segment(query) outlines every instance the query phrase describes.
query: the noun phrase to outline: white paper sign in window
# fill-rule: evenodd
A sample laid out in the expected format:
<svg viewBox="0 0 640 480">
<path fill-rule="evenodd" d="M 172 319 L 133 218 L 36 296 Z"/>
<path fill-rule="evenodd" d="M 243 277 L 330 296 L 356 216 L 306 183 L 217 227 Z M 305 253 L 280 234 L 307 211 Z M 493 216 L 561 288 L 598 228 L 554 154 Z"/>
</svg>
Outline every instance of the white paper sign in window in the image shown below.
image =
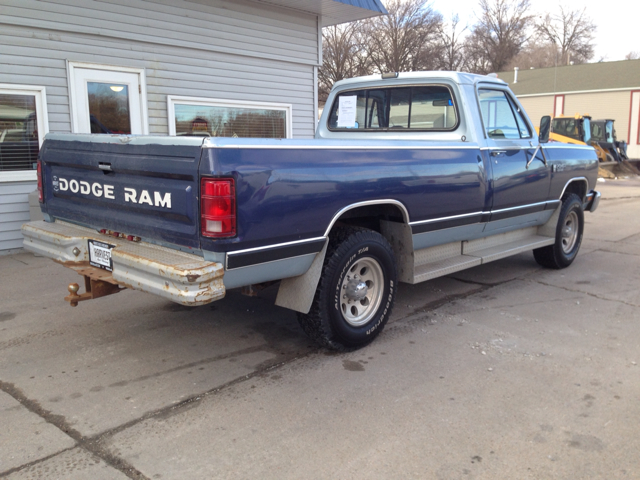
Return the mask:
<svg viewBox="0 0 640 480">
<path fill-rule="evenodd" d="M 340 96 L 339 99 L 338 118 L 338 122 L 337 127 L 348 128 L 354 128 L 356 125 L 356 114 L 357 96 Z"/>
</svg>

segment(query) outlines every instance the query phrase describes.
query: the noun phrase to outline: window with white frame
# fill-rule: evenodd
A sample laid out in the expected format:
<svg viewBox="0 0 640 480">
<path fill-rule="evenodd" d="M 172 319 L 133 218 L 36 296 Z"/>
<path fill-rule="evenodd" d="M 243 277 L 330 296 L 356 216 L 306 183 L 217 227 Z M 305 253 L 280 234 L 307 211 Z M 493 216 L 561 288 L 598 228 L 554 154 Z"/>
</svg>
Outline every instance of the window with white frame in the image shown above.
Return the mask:
<svg viewBox="0 0 640 480">
<path fill-rule="evenodd" d="M 5 84 L 0 84 L 0 182 L 9 181 L 36 180 L 37 157 L 45 135 L 48 131 L 48 125 L 46 103 L 46 87 Z"/>
<path fill-rule="evenodd" d="M 291 118 L 292 108 L 290 104 L 284 104 L 260 102 L 227 101 L 202 98 L 176 96 L 167 96 L 168 110 L 169 134 L 181 136 L 205 136 L 247 138 L 292 138 Z"/>
<path fill-rule="evenodd" d="M 129 134 L 149 134 L 146 96 L 146 74 L 144 68 L 138 68 L 76 62 L 68 62 L 69 87 L 72 123 L 72 131 L 76 133 Z"/>
</svg>

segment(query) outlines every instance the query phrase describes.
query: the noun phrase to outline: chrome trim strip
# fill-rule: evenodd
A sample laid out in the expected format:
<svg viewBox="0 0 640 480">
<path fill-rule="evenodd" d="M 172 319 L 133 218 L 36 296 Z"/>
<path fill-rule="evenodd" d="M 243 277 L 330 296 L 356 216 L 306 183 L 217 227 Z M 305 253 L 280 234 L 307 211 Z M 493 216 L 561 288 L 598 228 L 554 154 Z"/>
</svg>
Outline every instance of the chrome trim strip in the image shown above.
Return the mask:
<svg viewBox="0 0 640 480">
<path fill-rule="evenodd" d="M 499 213 L 538 206 L 545 205 L 549 203 L 557 202 L 554 200 L 552 201 L 548 201 L 540 202 L 513 207 L 495 210 L 486 211 L 482 211 L 465 214 L 446 217 L 442 217 L 428 220 L 412 222 L 409 223 L 409 226 L 412 226 L 437 222 L 444 221 L 478 215 L 489 215 L 495 213 Z"/>
<path fill-rule="evenodd" d="M 590 193 L 589 192 L 589 183 L 587 178 L 585 177 L 575 177 L 566 182 L 565 187 L 564 187 L 559 198 L 561 200 L 569 184 L 575 181 L 584 181 L 586 184 L 586 194 Z"/>
<path fill-rule="evenodd" d="M 343 146 L 333 145 L 325 146 L 303 145 L 237 145 L 214 145 L 206 143 L 202 148 L 209 149 L 219 148 L 232 149 L 298 149 L 307 150 L 311 149 L 336 150 L 404 150 L 408 149 L 415 150 L 479 150 L 479 146 L 475 145 L 453 146 L 395 146 L 391 145 L 387 146 Z"/>
<path fill-rule="evenodd" d="M 479 149 L 483 151 L 494 150 L 499 150 L 503 151 L 508 150 L 531 150 L 537 148 L 534 146 L 506 146 L 502 145 L 504 146 L 499 146 L 483 147 Z"/>
<path fill-rule="evenodd" d="M 559 144 L 559 145 L 547 143 L 542 145 L 545 147 L 543 148 L 547 149 L 551 148 L 556 149 L 575 149 L 588 150 L 592 150 L 593 147 L 587 146 L 589 145 L 567 144 Z"/>
<path fill-rule="evenodd" d="M 491 210 L 490 214 L 491 213 L 499 213 L 503 212 L 516 210 L 521 209 L 528 208 L 541 205 L 545 205 L 549 202 L 545 201 L 543 202 L 539 202 L 515 207 L 511 207 L 497 210 Z"/>
<path fill-rule="evenodd" d="M 450 220 L 458 218 L 462 218 L 472 216 L 481 215 L 489 212 L 478 211 L 480 212 L 475 212 L 471 213 L 438 218 L 427 220 L 412 222 L 409 223 L 409 226 L 421 225 L 430 223 Z"/>
<path fill-rule="evenodd" d="M 236 255 L 259 251 L 268 250 L 273 248 L 277 248 L 299 244 L 321 240 L 325 240 L 326 236 L 322 237 L 316 237 L 297 241 L 287 242 L 279 244 L 274 244 L 264 247 L 257 247 L 248 249 L 232 251 L 233 252 L 227 252 L 227 256 L 231 256 Z"/>
<path fill-rule="evenodd" d="M 383 199 L 379 200 L 374 200 L 355 203 L 345 207 L 338 212 L 333 218 L 325 232 L 324 237 L 328 237 L 331 230 L 336 221 L 340 218 L 341 215 L 350 210 L 356 208 L 363 206 L 375 205 L 390 204 L 399 207 L 403 214 L 403 218 L 405 223 L 409 224 L 409 220 L 410 220 L 408 212 L 405 206 L 400 202 L 396 200 L 390 199 Z"/>
<path fill-rule="evenodd" d="M 585 145 L 577 145 L 573 144 L 569 145 L 568 144 L 554 145 L 547 143 L 542 145 L 546 149 L 552 148 L 553 149 L 570 149 L 587 150 L 591 150 L 592 147 Z M 480 149 L 481 151 L 494 150 L 529 150 L 537 148 L 535 146 L 519 147 L 517 146 L 493 146 L 489 147 L 481 147 Z"/>
</svg>

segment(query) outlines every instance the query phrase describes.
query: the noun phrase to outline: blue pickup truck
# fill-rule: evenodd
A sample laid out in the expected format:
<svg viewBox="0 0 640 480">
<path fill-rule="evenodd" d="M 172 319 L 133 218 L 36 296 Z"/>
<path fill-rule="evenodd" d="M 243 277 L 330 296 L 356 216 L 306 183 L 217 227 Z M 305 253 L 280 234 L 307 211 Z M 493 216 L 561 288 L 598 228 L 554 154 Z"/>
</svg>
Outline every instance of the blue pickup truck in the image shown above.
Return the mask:
<svg viewBox="0 0 640 480">
<path fill-rule="evenodd" d="M 417 72 L 371 76 L 340 81 L 333 87 L 313 140 L 297 140 L 61 134 L 47 134 L 38 163 L 38 186 L 44 220 L 23 225 L 24 247 L 75 270 L 84 277 L 85 293 L 72 283 L 66 300 L 74 306 L 81 301 L 116 293 L 126 287 L 152 293 L 184 305 L 198 306 L 223 298 L 227 289 L 241 287 L 249 291 L 279 281 L 276 304 L 297 311 L 301 328 L 320 344 L 333 349 L 354 349 L 370 343 L 381 331 L 390 315 L 399 282 L 418 283 L 532 249 L 536 262 L 548 268 L 565 268 L 575 260 L 583 237 L 583 211 L 594 211 L 598 205 L 596 152 L 591 147 L 548 142 L 549 117 L 542 118 L 540 135 L 505 82 L 493 77 L 451 72 Z"/>
</svg>

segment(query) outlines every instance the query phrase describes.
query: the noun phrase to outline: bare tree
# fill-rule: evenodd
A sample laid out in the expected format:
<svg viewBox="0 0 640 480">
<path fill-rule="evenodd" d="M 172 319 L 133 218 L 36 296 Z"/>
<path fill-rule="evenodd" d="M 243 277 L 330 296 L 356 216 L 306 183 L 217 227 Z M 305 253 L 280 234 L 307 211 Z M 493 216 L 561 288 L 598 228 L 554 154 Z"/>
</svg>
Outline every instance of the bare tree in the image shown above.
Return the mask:
<svg viewBox="0 0 640 480">
<path fill-rule="evenodd" d="M 360 31 L 360 23 L 353 23 L 327 27 L 323 29 L 323 64 L 318 73 L 318 82 L 319 100 L 325 101 L 332 86 L 335 82 L 346 78 L 367 74 L 366 59 L 362 54 L 359 35 Z"/>
<path fill-rule="evenodd" d="M 527 43 L 515 57 L 513 57 L 504 70 L 512 70 L 515 66 L 524 69 L 554 67 L 558 64 L 560 57 L 558 46 L 539 33 L 536 33 Z"/>
<path fill-rule="evenodd" d="M 466 61 L 464 42 L 464 37 L 463 35 L 468 26 L 459 27 L 459 16 L 455 13 L 448 22 L 442 23 L 438 32 L 439 36 L 440 63 L 439 67 L 443 70 L 455 71 L 464 69 Z"/>
<path fill-rule="evenodd" d="M 537 26 L 538 31 L 545 36 L 548 40 L 557 45 L 560 52 L 559 64 L 563 65 L 567 65 L 572 62 L 577 63 L 584 63 L 592 58 L 594 54 L 593 38 L 596 26 L 586 14 L 586 9 L 578 10 L 567 10 L 564 6 L 559 6 L 560 13 L 556 14 L 547 14 Z"/>
<path fill-rule="evenodd" d="M 634 60 L 640 58 L 640 54 L 639 53 L 635 51 L 632 51 L 625 55 L 625 60 Z"/>
<path fill-rule="evenodd" d="M 529 0 L 480 0 L 480 6 L 481 12 L 478 18 L 478 22 L 473 26 L 471 33 L 467 38 L 466 46 L 470 60 L 469 66 L 471 70 L 480 73 L 498 72 L 504 69 L 512 59 L 521 51 L 529 36 L 530 27 L 532 23 L 532 17 L 529 13 L 530 5 Z"/>
<path fill-rule="evenodd" d="M 390 72 L 424 70 L 433 69 L 437 66 L 439 52 L 436 45 L 437 34 L 442 22 L 442 16 L 431 8 L 426 0 L 389 0 L 385 6 L 390 14 L 365 20 L 361 23 L 362 47 L 367 58 L 371 63 L 371 68 L 379 73 Z"/>
</svg>

